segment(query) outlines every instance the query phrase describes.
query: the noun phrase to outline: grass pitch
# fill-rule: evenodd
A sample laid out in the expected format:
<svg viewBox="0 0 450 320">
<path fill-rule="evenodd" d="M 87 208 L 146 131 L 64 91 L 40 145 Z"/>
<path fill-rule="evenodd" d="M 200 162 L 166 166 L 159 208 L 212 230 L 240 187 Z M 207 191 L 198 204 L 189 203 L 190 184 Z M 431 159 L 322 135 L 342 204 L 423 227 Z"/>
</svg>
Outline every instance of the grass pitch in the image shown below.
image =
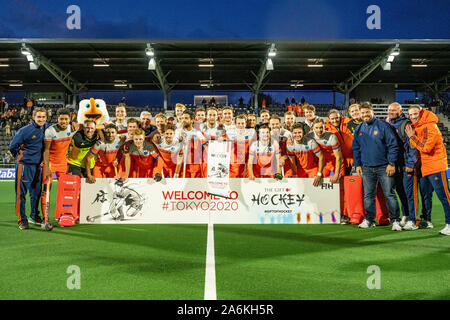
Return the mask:
<svg viewBox="0 0 450 320">
<path fill-rule="evenodd" d="M 221 300 L 364 299 L 450 299 L 450 237 L 438 235 L 439 230 L 444 227 L 444 215 L 439 200 L 434 197 L 432 214 L 434 229 L 394 232 L 388 227 L 379 227 L 368 230 L 360 230 L 354 225 L 214 225 L 217 298 Z M 0 299 L 107 299 L 196 300 L 204 299 L 207 225 L 78 225 L 68 228 L 56 227 L 49 233 L 36 226 L 30 225 L 30 230 L 18 230 L 15 212 L 14 181 L 0 182 L 0 245 L 1 249 L 0 280 Z M 374 274 L 367 271 L 371 265 L 380 269 L 380 289 L 369 289 L 367 284 Z M 80 269 L 80 289 L 69 289 L 72 277 L 71 265 Z M 52 191 L 51 202 L 55 203 L 56 183 Z"/>
</svg>

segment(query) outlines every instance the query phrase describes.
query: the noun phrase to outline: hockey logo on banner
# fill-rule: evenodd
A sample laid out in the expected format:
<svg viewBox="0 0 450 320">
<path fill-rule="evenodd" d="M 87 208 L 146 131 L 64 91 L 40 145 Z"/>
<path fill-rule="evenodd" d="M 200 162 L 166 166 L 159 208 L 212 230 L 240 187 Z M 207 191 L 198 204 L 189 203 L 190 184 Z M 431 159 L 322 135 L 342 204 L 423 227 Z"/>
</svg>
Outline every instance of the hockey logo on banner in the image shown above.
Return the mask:
<svg viewBox="0 0 450 320">
<path fill-rule="evenodd" d="M 224 197 L 228 197 L 230 193 L 229 178 L 230 157 L 231 149 L 231 142 L 212 140 L 209 142 L 208 149 L 207 184 L 209 193 L 220 196 Z"/>
</svg>

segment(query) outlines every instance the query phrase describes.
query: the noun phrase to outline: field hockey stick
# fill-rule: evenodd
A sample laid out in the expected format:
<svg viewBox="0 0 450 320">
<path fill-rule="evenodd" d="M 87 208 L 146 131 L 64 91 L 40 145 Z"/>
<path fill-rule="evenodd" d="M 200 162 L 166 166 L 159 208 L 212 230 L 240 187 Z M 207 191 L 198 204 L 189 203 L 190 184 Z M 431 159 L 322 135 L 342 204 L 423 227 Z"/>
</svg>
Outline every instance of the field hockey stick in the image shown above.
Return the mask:
<svg viewBox="0 0 450 320">
<path fill-rule="evenodd" d="M 88 216 L 86 217 L 86 221 L 91 222 L 95 222 L 95 220 L 99 218 L 108 214 L 110 212 L 106 212 L 106 213 L 98 215 L 92 217 Z"/>
<path fill-rule="evenodd" d="M 50 231 L 54 228 L 53 227 L 49 222 L 48 215 L 49 215 L 49 211 L 50 193 L 50 188 L 52 181 L 52 177 L 50 177 L 47 182 L 46 187 L 46 203 L 44 213 L 44 224 L 41 224 L 41 228 L 45 229 L 46 231 Z"/>
</svg>

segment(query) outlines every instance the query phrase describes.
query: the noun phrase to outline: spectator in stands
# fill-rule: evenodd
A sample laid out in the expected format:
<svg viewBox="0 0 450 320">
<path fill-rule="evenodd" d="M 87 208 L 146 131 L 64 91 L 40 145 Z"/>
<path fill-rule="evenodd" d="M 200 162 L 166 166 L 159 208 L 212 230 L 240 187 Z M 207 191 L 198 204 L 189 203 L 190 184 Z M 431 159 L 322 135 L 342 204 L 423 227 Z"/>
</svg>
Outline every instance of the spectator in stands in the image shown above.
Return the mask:
<svg viewBox="0 0 450 320">
<path fill-rule="evenodd" d="M 12 137 L 14 137 L 16 133 L 22 126 L 21 122 L 19 121 L 21 120 L 17 120 L 16 123 L 15 121 L 12 127 Z"/>
<path fill-rule="evenodd" d="M 6 123 L 7 123 L 6 114 L 7 113 L 2 113 L 0 117 L 0 126 L 1 128 L 5 127 Z"/>
<path fill-rule="evenodd" d="M 144 130 L 146 138 L 147 137 L 154 131 L 157 130 L 157 127 L 151 124 L 152 118 L 151 113 L 147 111 L 142 111 L 140 115 L 140 127 Z"/>
<path fill-rule="evenodd" d="M 26 104 L 27 110 L 29 115 L 31 115 L 34 108 L 34 104 L 33 104 L 32 100 L 28 100 Z"/>
<path fill-rule="evenodd" d="M 10 121 L 8 121 L 5 126 L 5 135 L 9 137 L 10 135 L 11 137 L 11 126 Z"/>
<path fill-rule="evenodd" d="M 360 108 L 362 118 L 364 122 L 356 128 L 354 135 L 353 144 L 354 164 L 358 175 L 362 176 L 364 192 L 364 208 L 366 212 L 365 218 L 363 222 L 359 224 L 359 228 L 369 228 L 375 226 L 376 208 L 376 188 L 380 182 L 389 212 L 393 231 L 401 231 L 402 229 L 399 223 L 399 208 L 396 196 L 394 192 L 394 182 L 395 166 L 398 156 L 398 147 L 397 140 L 392 129 L 389 124 L 375 117 L 372 104 L 369 102 L 363 102 Z"/>
<path fill-rule="evenodd" d="M 447 154 L 443 144 L 442 135 L 437 127 L 438 119 L 436 115 L 430 111 L 424 109 L 417 105 L 412 105 L 408 111 L 412 125 L 406 125 L 405 131 L 410 141 L 411 147 L 415 148 L 420 152 L 421 164 L 421 170 L 424 184 L 423 187 L 430 192 L 434 189 L 443 207 L 445 215 L 445 228 L 440 231 L 440 234 L 446 235 L 450 235 L 450 194 L 446 172 L 448 164 L 447 159 Z"/>
<path fill-rule="evenodd" d="M 243 104 L 244 100 L 243 97 L 240 97 L 238 101 L 239 101 L 239 105 L 238 103 L 239 107 L 242 107 L 244 103 Z"/>
<path fill-rule="evenodd" d="M 6 98 L 4 97 L 2 97 L 0 101 L 0 113 L 3 113 L 8 111 L 8 103 L 6 102 Z"/>
<path fill-rule="evenodd" d="M 393 127 L 396 138 L 398 144 L 399 150 L 394 177 L 394 187 L 400 200 L 401 204 L 401 210 L 403 214 L 400 224 L 403 228 L 407 222 L 409 213 L 408 204 L 414 201 L 414 198 L 408 201 L 404 186 L 403 181 L 405 166 L 405 151 L 406 151 L 405 147 L 404 142 L 400 136 L 399 132 L 403 130 L 407 122 L 409 121 L 404 114 L 402 108 L 400 104 L 396 102 L 389 104 L 387 112 L 388 114 L 387 122 Z M 414 166 L 413 166 L 407 170 L 409 170 L 409 172 L 413 172 Z M 410 194 L 412 197 L 413 195 L 411 192 Z M 416 154 L 415 158 L 418 156 Z"/>
<path fill-rule="evenodd" d="M 249 114 L 247 117 L 247 123 L 246 128 L 248 128 L 255 129 L 257 124 L 257 118 L 256 114 Z"/>
<path fill-rule="evenodd" d="M 303 107 L 305 118 L 304 122 L 303 122 L 305 130 L 305 134 L 309 133 L 311 130 L 314 122 L 316 118 L 315 113 L 316 109 L 315 109 L 314 105 L 308 104 Z"/>
</svg>

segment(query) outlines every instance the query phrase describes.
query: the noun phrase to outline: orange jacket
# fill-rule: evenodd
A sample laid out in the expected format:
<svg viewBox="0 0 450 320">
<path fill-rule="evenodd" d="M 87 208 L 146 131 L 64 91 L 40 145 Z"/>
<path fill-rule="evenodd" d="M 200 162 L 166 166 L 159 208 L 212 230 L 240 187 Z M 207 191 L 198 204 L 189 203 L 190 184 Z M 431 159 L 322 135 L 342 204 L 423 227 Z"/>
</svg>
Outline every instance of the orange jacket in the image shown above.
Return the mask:
<svg viewBox="0 0 450 320">
<path fill-rule="evenodd" d="M 441 133 L 437 126 L 438 120 L 437 116 L 429 110 L 422 109 L 420 113 L 420 118 L 418 122 L 413 125 L 415 129 L 415 134 L 410 139 L 411 147 L 415 148 L 420 151 L 421 161 L 421 167 L 422 175 L 425 176 L 436 173 L 446 171 L 447 169 L 447 156 Z"/>
<path fill-rule="evenodd" d="M 341 117 L 339 131 L 331 123 L 328 118 L 326 121 L 326 125 L 325 126 L 326 130 L 331 132 L 336 135 L 341 146 L 341 151 L 344 159 L 344 163 L 346 167 L 351 167 L 353 164 L 353 152 L 352 148 L 353 136 L 352 132 L 349 130 L 347 124 L 352 119 L 345 117 Z"/>
</svg>

